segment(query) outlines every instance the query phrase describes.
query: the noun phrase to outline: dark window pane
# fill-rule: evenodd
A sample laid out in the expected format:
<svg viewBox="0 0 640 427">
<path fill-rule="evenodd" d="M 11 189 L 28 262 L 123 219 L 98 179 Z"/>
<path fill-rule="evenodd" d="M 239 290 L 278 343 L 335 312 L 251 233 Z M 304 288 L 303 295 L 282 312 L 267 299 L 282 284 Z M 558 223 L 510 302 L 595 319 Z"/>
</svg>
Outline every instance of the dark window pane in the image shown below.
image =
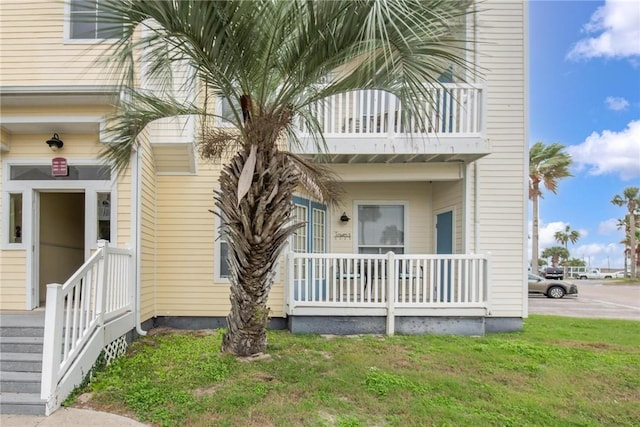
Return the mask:
<svg viewBox="0 0 640 427">
<path fill-rule="evenodd" d="M 109 168 L 102 166 L 95 165 L 73 166 L 69 165 L 69 175 L 65 177 L 53 177 L 51 173 L 51 165 L 12 165 L 10 168 L 10 179 L 13 180 L 111 180 L 111 172 Z"/>
<path fill-rule="evenodd" d="M 230 270 L 228 264 L 228 243 L 221 241 L 220 244 L 220 277 L 225 278 L 230 276 Z"/>
<path fill-rule="evenodd" d="M 80 11 L 84 11 L 91 10 L 95 11 L 97 7 L 96 0 L 71 0 L 71 11 L 73 12 Z"/>
<path fill-rule="evenodd" d="M 95 20 L 91 22 L 84 21 L 80 19 L 72 19 L 71 24 L 71 38 L 76 39 L 95 39 Z"/>
<path fill-rule="evenodd" d="M 123 26 L 121 25 L 109 22 L 99 22 L 97 32 L 97 38 L 101 39 L 118 38 L 122 36 L 123 32 Z"/>
</svg>

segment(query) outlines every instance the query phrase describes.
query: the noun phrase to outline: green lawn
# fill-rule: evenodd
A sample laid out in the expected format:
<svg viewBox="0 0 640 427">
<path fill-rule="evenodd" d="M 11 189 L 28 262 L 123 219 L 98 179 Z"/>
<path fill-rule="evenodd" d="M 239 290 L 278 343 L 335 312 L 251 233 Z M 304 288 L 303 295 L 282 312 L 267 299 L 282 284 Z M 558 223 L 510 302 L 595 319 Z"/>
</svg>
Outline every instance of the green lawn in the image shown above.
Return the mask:
<svg viewBox="0 0 640 427">
<path fill-rule="evenodd" d="M 270 331 L 268 351 L 270 358 L 245 363 L 220 352 L 221 332 L 216 330 L 187 333 L 164 332 L 140 339 L 130 346 L 128 354 L 97 374 L 87 389 L 93 393 L 87 405 L 97 409 L 123 413 L 147 423 L 166 426 L 517 426 L 640 426 L 640 322 L 541 316 L 526 319 L 523 333 L 494 334 L 483 337 L 433 336 L 382 336 L 326 337 L 314 335 L 292 335 L 283 331 Z"/>
</svg>

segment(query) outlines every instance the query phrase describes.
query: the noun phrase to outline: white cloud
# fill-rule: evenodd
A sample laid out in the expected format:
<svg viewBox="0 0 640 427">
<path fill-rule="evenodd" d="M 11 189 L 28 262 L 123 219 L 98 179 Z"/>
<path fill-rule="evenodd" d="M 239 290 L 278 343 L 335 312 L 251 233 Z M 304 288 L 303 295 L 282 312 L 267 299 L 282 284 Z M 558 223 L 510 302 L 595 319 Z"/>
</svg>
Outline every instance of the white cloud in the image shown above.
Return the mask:
<svg viewBox="0 0 640 427">
<path fill-rule="evenodd" d="M 640 6 L 637 0 L 607 0 L 604 5 L 598 8 L 591 17 L 591 21 L 583 26 L 583 31 L 594 36 L 584 38 L 576 43 L 572 50 L 568 53 L 567 57 L 574 60 L 595 58 L 593 57 L 617 58 L 632 57 L 640 55 Z"/>
<path fill-rule="evenodd" d="M 539 250 L 540 252 L 549 247 L 561 245 L 554 238 L 555 233 L 559 231 L 564 231 L 566 226 L 571 224 L 565 222 L 559 221 L 548 223 L 544 223 L 540 220 L 539 225 Z M 583 229 L 576 230 L 580 233 L 580 239 L 584 238 L 588 235 L 588 231 Z M 569 250 L 572 257 L 575 256 L 575 251 L 572 247 L 572 243 L 569 243 Z M 529 239 L 529 246 L 528 250 L 529 260 L 531 257 L 531 239 Z M 532 223 L 530 220 L 528 224 L 530 237 L 532 234 Z"/>
<path fill-rule="evenodd" d="M 589 266 L 602 268 L 623 269 L 624 263 L 624 250 L 623 245 L 616 243 L 592 243 L 578 246 L 572 251 L 572 256 L 583 260 Z"/>
<path fill-rule="evenodd" d="M 620 97 L 614 97 L 610 96 L 605 99 L 605 103 L 609 109 L 613 110 L 614 111 L 620 111 L 625 110 L 629 106 L 629 102 L 624 98 Z"/>
<path fill-rule="evenodd" d="M 640 119 L 629 123 L 627 128 L 619 132 L 605 130 L 600 134 L 594 132 L 581 144 L 567 147 L 567 151 L 572 157 L 575 165 L 579 171 L 586 168 L 591 175 L 617 174 L 623 180 L 629 180 L 640 176 Z"/>
<path fill-rule="evenodd" d="M 598 235 L 619 235 L 621 240 L 623 236 L 623 230 L 618 229 L 618 219 L 614 218 L 610 218 L 610 219 L 600 222 L 598 229 Z"/>
<path fill-rule="evenodd" d="M 605 231 L 607 235 L 612 235 L 612 238 L 606 240 L 612 240 L 616 243 L 598 243 L 580 244 L 580 240 L 585 239 L 588 235 L 588 231 L 583 229 L 579 229 L 581 236 L 576 245 L 569 244 L 570 257 L 575 258 L 582 259 L 587 266 L 616 269 L 622 270 L 624 263 L 623 253 L 624 250 L 623 245 L 617 242 L 622 239 L 622 233 L 618 238 L 615 234 L 617 219 L 610 219 L 599 224 L 599 234 Z M 540 252 L 549 247 L 558 246 L 558 242 L 554 238 L 554 234 L 558 231 L 564 231 L 566 225 L 571 225 L 561 221 L 552 222 L 547 224 L 541 221 L 539 231 L 539 248 Z M 531 259 L 531 239 L 529 239 L 529 259 Z M 529 221 L 529 232 L 531 236 L 532 221 Z"/>
</svg>

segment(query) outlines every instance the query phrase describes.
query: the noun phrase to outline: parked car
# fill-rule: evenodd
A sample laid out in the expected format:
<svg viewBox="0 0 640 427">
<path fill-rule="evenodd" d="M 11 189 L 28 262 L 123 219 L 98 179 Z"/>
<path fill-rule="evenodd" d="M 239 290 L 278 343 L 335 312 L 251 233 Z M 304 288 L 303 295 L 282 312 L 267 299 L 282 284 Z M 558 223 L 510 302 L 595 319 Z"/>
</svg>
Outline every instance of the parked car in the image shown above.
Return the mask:
<svg viewBox="0 0 640 427">
<path fill-rule="evenodd" d="M 609 279 L 613 278 L 613 273 L 604 273 L 598 268 L 591 268 L 584 272 L 585 273 L 580 273 L 578 276 L 579 279 Z"/>
<path fill-rule="evenodd" d="M 564 269 L 562 268 L 553 267 L 549 267 L 544 270 L 544 275 L 543 273 L 544 278 L 549 279 L 558 279 L 563 280 L 564 278 Z"/>
<path fill-rule="evenodd" d="M 555 279 L 548 280 L 542 277 L 530 274 L 528 276 L 528 294 L 543 294 L 549 298 L 562 298 L 566 295 L 578 295 L 578 289 L 575 284 Z"/>
<path fill-rule="evenodd" d="M 614 272 L 613 275 L 614 278 L 622 278 L 629 277 L 630 275 L 630 273 L 628 272 L 625 273 L 624 271 L 616 271 L 618 272 Z"/>
</svg>

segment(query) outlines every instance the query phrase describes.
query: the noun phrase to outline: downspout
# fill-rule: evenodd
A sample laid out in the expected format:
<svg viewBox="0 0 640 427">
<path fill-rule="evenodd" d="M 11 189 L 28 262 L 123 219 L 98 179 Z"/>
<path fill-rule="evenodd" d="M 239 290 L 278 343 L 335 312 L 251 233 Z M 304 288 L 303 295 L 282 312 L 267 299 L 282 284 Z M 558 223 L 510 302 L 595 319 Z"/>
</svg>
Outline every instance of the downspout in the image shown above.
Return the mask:
<svg viewBox="0 0 640 427">
<path fill-rule="evenodd" d="M 140 151 L 143 147 L 139 146 L 135 151 L 135 162 L 133 163 L 135 167 L 135 174 L 132 170 L 132 177 L 136 179 L 132 191 L 132 201 L 134 220 L 134 229 L 132 233 L 135 238 L 135 246 L 134 261 L 136 290 L 135 295 L 136 300 L 135 302 L 136 316 L 135 320 L 136 326 L 136 332 L 141 336 L 146 336 L 147 332 L 142 329 L 140 317 L 141 305 L 141 270 L 140 265 L 141 243 L 141 228 L 140 224 L 141 210 L 140 185 L 141 179 L 141 160 Z"/>
</svg>

